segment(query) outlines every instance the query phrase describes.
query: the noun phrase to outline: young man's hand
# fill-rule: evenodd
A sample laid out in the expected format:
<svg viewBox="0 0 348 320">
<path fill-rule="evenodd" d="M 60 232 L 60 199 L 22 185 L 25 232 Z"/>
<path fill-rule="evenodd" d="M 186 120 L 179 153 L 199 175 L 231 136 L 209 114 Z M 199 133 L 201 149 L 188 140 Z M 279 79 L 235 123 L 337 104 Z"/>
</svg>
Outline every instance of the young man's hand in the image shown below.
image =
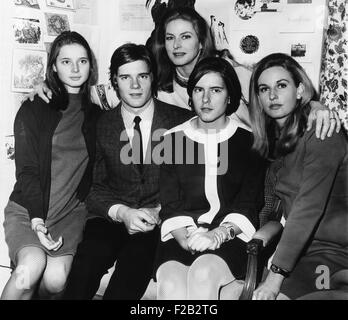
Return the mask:
<svg viewBox="0 0 348 320">
<path fill-rule="evenodd" d="M 26 95 L 24 101 L 28 99 L 31 101 L 33 101 L 36 95 L 37 95 L 43 100 L 47 103 L 49 103 L 52 98 L 52 92 L 47 86 L 45 82 L 41 82 L 43 83 L 40 83 L 34 87 L 33 91 Z"/>
<path fill-rule="evenodd" d="M 129 234 L 133 234 L 141 232 L 148 232 L 153 230 L 157 224 L 157 220 L 150 214 L 140 209 L 133 209 L 125 206 L 120 208 L 118 214 L 123 223 L 124 223 Z"/>
</svg>

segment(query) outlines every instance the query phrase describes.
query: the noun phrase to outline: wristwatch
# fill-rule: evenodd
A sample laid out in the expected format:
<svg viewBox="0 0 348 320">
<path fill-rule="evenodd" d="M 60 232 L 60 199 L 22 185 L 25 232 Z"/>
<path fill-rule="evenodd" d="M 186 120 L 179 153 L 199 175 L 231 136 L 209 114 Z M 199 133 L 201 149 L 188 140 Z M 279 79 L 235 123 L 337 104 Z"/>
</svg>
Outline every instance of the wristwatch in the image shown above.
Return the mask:
<svg viewBox="0 0 348 320">
<path fill-rule="evenodd" d="M 285 278 L 289 277 L 290 273 L 290 272 L 279 267 L 273 264 L 272 264 L 270 268 L 270 269 L 273 273 L 277 273 L 285 277 Z"/>
<path fill-rule="evenodd" d="M 235 236 L 235 231 L 233 227 L 234 226 L 229 223 L 223 223 L 222 226 L 223 226 L 226 228 L 227 232 L 228 239 L 227 237 L 226 241 L 229 241 L 235 238 L 236 234 Z"/>
</svg>

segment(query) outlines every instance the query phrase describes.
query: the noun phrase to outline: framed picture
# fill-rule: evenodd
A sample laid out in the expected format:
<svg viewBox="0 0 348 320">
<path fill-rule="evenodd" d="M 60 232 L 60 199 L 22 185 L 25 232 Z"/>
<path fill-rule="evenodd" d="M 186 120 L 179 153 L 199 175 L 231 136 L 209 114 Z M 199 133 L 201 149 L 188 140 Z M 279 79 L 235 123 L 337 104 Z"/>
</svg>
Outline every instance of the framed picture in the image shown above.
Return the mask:
<svg viewBox="0 0 348 320">
<path fill-rule="evenodd" d="M 67 14 L 55 13 L 45 12 L 45 19 L 47 30 L 47 35 L 50 37 L 55 37 L 65 31 L 70 31 L 70 20 L 68 15 Z"/>
<path fill-rule="evenodd" d="M 14 42 L 15 40 L 16 47 L 21 48 L 25 48 L 44 49 L 43 38 L 43 34 L 42 25 L 39 19 L 20 17 L 14 17 L 12 19 Z"/>
<path fill-rule="evenodd" d="M 27 7 L 31 8 L 40 9 L 40 7 L 38 1 L 39 0 L 13 0 L 15 5 L 18 6 Z"/>
<path fill-rule="evenodd" d="M 44 81 L 45 77 L 47 60 L 47 53 L 43 51 L 21 50 L 15 49 L 13 53 L 12 86 L 12 91 L 17 92 L 30 92 L 34 86 Z"/>
<path fill-rule="evenodd" d="M 47 6 L 59 8 L 68 9 L 74 9 L 74 4 L 73 0 L 46 0 L 46 2 Z"/>
</svg>

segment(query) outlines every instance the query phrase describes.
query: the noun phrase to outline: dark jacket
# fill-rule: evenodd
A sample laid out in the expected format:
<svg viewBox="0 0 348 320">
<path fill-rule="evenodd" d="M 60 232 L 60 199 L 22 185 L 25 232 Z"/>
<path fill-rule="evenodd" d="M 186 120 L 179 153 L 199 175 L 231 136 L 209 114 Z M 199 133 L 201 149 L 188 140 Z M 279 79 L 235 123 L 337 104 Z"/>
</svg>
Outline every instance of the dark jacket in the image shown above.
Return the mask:
<svg viewBox="0 0 348 320">
<path fill-rule="evenodd" d="M 284 230 L 272 262 L 285 270 L 292 271 L 298 260 L 307 254 L 330 252 L 338 255 L 347 255 L 348 241 L 348 183 L 347 179 L 348 173 L 348 146 L 346 137 L 342 132 L 322 141 L 316 138 L 314 128 L 301 137 L 294 151 L 283 158 L 276 160 L 281 162 L 276 177 L 275 190 L 276 196 L 280 198 L 284 215 L 286 222 Z M 276 162 L 272 166 L 277 166 Z"/>
<path fill-rule="evenodd" d="M 121 152 L 126 151 L 129 144 L 128 139 L 121 139 L 121 134 L 125 135 L 126 131 L 121 113 L 121 105 L 102 115 L 99 120 L 97 126 L 97 137 L 96 158 L 95 167 L 93 175 L 93 184 L 89 195 L 86 201 L 89 213 L 88 218 L 95 217 L 101 217 L 109 219 L 108 214 L 110 207 L 116 204 L 123 204 L 133 208 L 148 207 L 156 207 L 159 203 L 159 178 L 160 166 L 152 161 L 149 160 L 155 147 L 160 143 L 160 139 L 151 139 L 151 148 L 147 148 L 146 159 L 143 172 L 140 172 L 136 164 L 126 164 L 121 159 Z M 171 128 L 189 119 L 193 114 L 189 111 L 154 99 L 154 112 L 151 133 L 151 137 L 157 129 L 163 129 L 162 134 L 166 130 Z"/>
<path fill-rule="evenodd" d="M 15 146 L 16 182 L 13 192 L 10 196 L 10 200 L 14 201 L 28 210 L 30 219 L 37 217 L 46 220 L 49 205 L 51 181 L 51 169 L 52 141 L 53 135 L 62 117 L 59 106 L 52 102 L 49 104 L 45 103 L 41 98 L 36 97 L 33 102 L 25 101 L 17 113 L 14 124 Z M 92 173 L 95 156 L 95 135 L 96 121 L 100 110 L 98 106 L 92 104 L 84 107 L 83 109 L 85 117 L 82 127 L 82 131 L 85 139 L 89 160 L 84 174 L 79 184 L 77 191 L 77 199 L 83 201 L 87 195 L 92 181 Z"/>
</svg>

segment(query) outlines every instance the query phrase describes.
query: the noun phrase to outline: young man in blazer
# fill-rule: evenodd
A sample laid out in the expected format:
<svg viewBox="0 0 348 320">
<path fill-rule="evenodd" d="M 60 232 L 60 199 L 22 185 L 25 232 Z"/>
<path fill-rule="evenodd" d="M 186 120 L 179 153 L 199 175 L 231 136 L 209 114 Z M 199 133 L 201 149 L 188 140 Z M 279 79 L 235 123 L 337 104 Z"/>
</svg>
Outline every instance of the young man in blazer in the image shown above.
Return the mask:
<svg viewBox="0 0 348 320">
<path fill-rule="evenodd" d="M 100 118 L 97 125 L 97 149 L 92 188 L 87 199 L 87 208 L 89 212 L 82 241 L 79 245 L 73 262 L 64 299 L 92 299 L 99 287 L 101 278 L 117 260 L 116 267 L 104 295 L 104 299 L 140 299 L 144 293 L 151 278 L 157 243 L 159 238 L 158 215 L 160 209 L 159 196 L 159 164 L 154 162 L 151 156 L 156 146 L 161 142 L 153 138 L 157 133 L 171 128 L 189 119 L 192 114 L 188 111 L 159 101 L 154 98 L 156 90 L 156 71 L 151 53 L 142 45 L 126 44 L 116 49 L 111 59 L 110 79 L 121 101 L 115 109 L 105 112 Z"/>
</svg>

